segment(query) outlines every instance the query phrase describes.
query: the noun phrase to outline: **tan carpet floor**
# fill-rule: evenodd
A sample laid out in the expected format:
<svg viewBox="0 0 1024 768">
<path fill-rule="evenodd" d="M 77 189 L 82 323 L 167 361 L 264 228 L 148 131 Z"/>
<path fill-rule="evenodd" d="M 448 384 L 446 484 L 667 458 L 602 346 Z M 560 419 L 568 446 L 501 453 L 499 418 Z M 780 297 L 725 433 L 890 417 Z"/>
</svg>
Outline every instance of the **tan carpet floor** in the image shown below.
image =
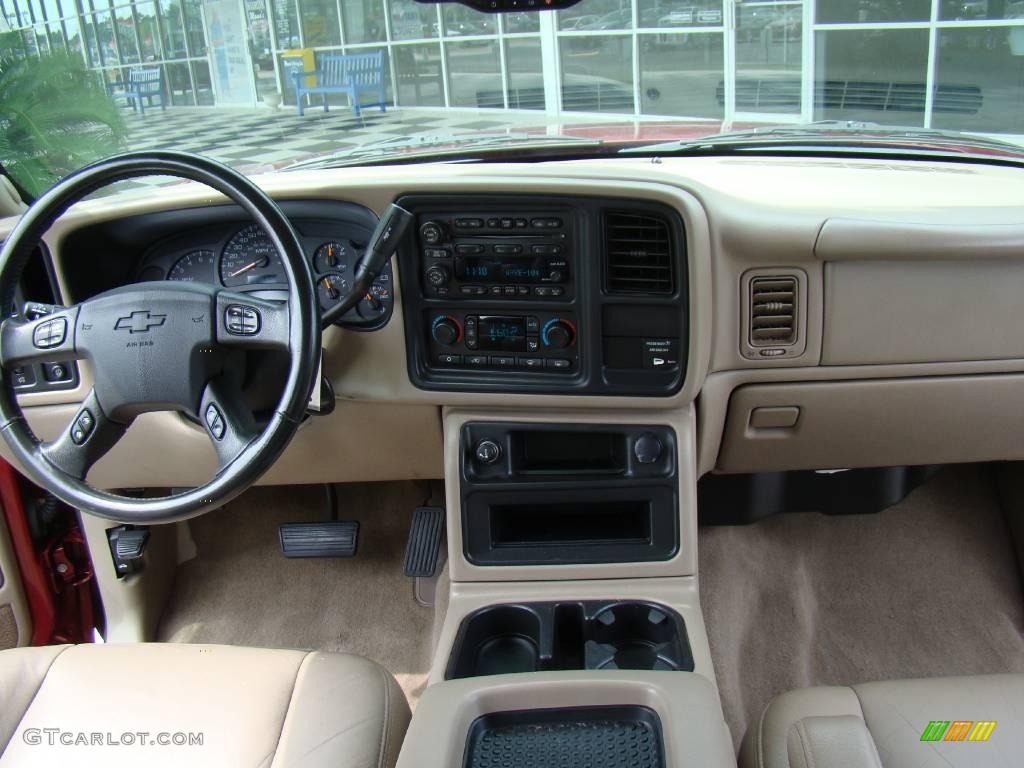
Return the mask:
<svg viewBox="0 0 1024 768">
<path fill-rule="evenodd" d="M 278 527 L 279 523 L 326 520 L 323 488 L 316 486 L 253 488 L 224 508 L 189 522 L 199 555 L 181 565 L 157 635 L 161 641 L 215 643 L 268 647 L 344 651 L 375 659 L 396 676 L 413 706 L 425 685 L 430 659 L 434 611 L 415 602 L 412 581 L 401 572 L 411 511 L 424 502 L 424 486 L 411 483 L 376 483 L 338 486 L 339 518 L 360 520 L 358 557 L 350 559 L 286 559 L 279 554 Z"/>
<path fill-rule="evenodd" d="M 828 517 L 818 513 L 783 514 L 749 526 L 701 528 L 699 542 L 701 597 L 726 718 L 738 745 L 747 727 L 772 697 L 786 690 L 816 685 L 849 684 L 886 679 L 1024 671 L 1024 599 L 1018 566 L 1003 517 L 998 509 L 991 470 L 983 466 L 948 467 L 897 505 L 876 515 Z"/>
</svg>

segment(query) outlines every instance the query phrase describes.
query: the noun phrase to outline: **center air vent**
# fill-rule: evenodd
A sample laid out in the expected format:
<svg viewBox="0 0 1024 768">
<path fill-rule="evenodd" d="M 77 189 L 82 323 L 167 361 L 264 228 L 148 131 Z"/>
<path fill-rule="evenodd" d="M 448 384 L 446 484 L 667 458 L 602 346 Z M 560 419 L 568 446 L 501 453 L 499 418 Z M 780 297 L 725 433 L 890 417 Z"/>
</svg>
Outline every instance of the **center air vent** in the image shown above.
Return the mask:
<svg viewBox="0 0 1024 768">
<path fill-rule="evenodd" d="M 794 344 L 797 339 L 797 315 L 798 281 L 793 275 L 755 277 L 750 282 L 750 344 L 757 347 L 788 345 Z"/>
<path fill-rule="evenodd" d="M 672 239 L 668 224 L 665 220 L 659 217 L 629 213 L 606 213 L 604 217 L 604 230 L 606 261 L 605 267 L 605 288 L 611 294 L 622 294 L 671 295 L 674 291 Z"/>
</svg>

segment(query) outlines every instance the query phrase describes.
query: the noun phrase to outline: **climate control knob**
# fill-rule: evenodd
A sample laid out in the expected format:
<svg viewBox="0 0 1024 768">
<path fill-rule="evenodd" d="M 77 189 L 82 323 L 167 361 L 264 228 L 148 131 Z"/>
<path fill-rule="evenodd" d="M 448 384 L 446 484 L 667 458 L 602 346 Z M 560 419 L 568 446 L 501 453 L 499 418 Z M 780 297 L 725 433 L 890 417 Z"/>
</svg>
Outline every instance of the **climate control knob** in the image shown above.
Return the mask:
<svg viewBox="0 0 1024 768">
<path fill-rule="evenodd" d="M 441 288 L 447 285 L 450 278 L 450 274 L 448 268 L 441 264 L 435 264 L 426 270 L 425 274 L 428 282 L 433 288 Z"/>
<path fill-rule="evenodd" d="M 461 327 L 455 319 L 447 316 L 442 316 L 435 319 L 432 325 L 431 334 L 433 339 L 439 344 L 446 347 L 456 344 L 461 337 L 462 333 Z"/>
<path fill-rule="evenodd" d="M 551 320 L 544 327 L 542 334 L 542 338 L 546 346 L 552 347 L 557 349 L 561 349 L 571 346 L 575 339 L 575 330 L 571 324 L 565 321 L 559 320 Z"/>
<path fill-rule="evenodd" d="M 436 245 L 441 242 L 444 236 L 444 231 L 441 225 L 436 222 L 430 221 L 423 224 L 420 230 L 420 235 L 422 242 L 426 245 Z"/>
</svg>

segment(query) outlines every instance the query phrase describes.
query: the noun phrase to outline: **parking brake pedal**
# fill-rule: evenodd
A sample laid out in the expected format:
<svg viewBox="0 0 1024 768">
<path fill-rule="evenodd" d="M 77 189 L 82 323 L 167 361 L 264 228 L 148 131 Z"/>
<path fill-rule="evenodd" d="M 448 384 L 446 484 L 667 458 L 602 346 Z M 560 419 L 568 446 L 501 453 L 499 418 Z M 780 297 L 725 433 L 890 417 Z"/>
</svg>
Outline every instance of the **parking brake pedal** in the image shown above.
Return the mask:
<svg viewBox="0 0 1024 768">
<path fill-rule="evenodd" d="M 445 529 L 445 508 L 423 506 L 415 509 L 412 516 L 403 569 L 406 576 L 431 578 L 435 573 Z"/>
<path fill-rule="evenodd" d="M 359 521 L 333 521 L 325 522 L 287 523 L 279 526 L 279 537 L 282 554 L 289 558 L 308 558 L 353 557 L 357 553 Z"/>
</svg>

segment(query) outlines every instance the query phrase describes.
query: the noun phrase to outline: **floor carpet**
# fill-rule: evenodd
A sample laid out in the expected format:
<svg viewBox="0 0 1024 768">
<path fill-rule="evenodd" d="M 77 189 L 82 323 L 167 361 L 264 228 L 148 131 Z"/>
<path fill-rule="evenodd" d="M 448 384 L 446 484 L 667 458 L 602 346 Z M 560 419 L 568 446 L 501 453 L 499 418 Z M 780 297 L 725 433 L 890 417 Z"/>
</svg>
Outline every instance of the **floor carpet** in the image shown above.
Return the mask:
<svg viewBox="0 0 1024 768">
<path fill-rule="evenodd" d="M 1024 598 L 1018 565 L 1003 517 L 998 508 L 991 470 L 983 466 L 948 467 L 897 505 L 878 514 L 829 517 L 814 512 L 779 515 L 748 526 L 701 528 L 699 541 L 701 598 L 726 719 L 738 744 L 748 726 L 773 696 L 790 689 L 819 685 L 848 684 L 887 679 L 1024 671 Z"/>
<path fill-rule="evenodd" d="M 322 486 L 253 488 L 219 511 L 189 521 L 199 555 L 181 565 L 157 635 L 161 641 L 215 643 L 264 647 L 331 650 L 355 653 L 377 661 L 395 675 L 413 706 L 424 688 L 430 663 L 434 611 L 415 602 L 412 579 L 403 576 L 402 564 L 411 510 L 424 502 L 424 486 L 411 483 L 376 483 L 338 486 L 339 518 L 360 520 L 358 557 L 350 559 L 285 559 L 278 550 L 279 523 L 328 519 Z"/>
</svg>

